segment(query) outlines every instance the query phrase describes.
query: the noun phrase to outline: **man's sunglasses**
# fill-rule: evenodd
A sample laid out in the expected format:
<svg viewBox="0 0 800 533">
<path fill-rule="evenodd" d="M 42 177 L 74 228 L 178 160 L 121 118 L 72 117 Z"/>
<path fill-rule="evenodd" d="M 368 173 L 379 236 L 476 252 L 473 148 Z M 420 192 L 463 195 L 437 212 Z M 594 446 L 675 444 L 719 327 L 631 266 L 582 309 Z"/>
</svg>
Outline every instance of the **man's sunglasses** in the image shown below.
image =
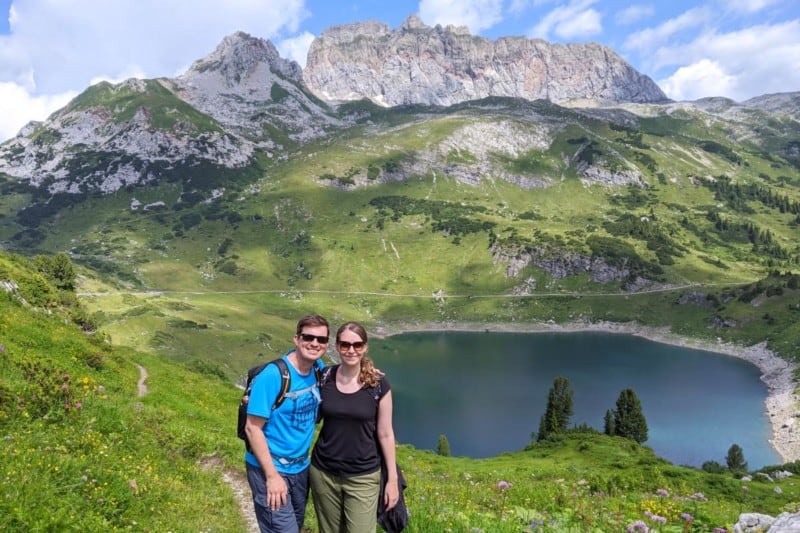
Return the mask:
<svg viewBox="0 0 800 533">
<path fill-rule="evenodd" d="M 302 332 L 299 336 L 303 342 L 311 342 L 315 340 L 320 344 L 326 344 L 330 341 L 328 336 L 319 336 L 303 333 Z"/>
<path fill-rule="evenodd" d="M 366 345 L 366 343 L 362 341 L 352 342 L 340 341 L 337 343 L 339 348 L 345 351 L 349 350 L 351 347 L 358 351 L 362 350 Z"/>
</svg>

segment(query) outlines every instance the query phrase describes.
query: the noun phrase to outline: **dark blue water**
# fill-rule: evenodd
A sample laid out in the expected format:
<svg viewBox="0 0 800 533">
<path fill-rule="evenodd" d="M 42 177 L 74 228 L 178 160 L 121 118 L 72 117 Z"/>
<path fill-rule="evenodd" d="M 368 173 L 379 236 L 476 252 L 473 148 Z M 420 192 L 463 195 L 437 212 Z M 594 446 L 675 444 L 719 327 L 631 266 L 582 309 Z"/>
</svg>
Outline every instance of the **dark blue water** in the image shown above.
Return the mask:
<svg viewBox="0 0 800 533">
<path fill-rule="evenodd" d="M 553 381 L 558 376 L 567 377 L 574 393 L 574 413 L 570 425 L 586 424 L 602 431 L 605 412 L 614 407 L 622 389 L 632 388 L 640 399 L 649 429 L 648 445 L 660 456 L 676 464 L 699 466 L 708 459 L 724 464 L 728 448 L 735 443 L 742 447 L 750 469 L 782 462 L 770 444 L 771 428 L 765 409 L 766 385 L 760 381 L 760 371 L 752 364 L 730 356 L 667 345 L 632 336 L 598 333 L 537 333 L 443 332 L 439 333 L 412 333 L 371 341 L 371 354 L 379 368 L 386 372 L 393 386 L 395 430 L 398 442 L 411 444 L 418 448 L 436 450 L 439 434 L 446 434 L 453 455 L 481 458 L 523 449 L 531 440 L 531 433 L 537 431 Z"/>
</svg>

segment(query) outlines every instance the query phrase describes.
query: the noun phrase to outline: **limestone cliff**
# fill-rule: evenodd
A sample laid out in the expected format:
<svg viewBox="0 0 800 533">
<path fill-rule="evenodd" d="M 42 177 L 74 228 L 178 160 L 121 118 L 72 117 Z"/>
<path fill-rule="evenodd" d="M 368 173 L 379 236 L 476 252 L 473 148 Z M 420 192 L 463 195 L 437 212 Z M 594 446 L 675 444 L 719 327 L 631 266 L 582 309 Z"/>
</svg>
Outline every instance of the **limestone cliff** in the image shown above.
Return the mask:
<svg viewBox="0 0 800 533">
<path fill-rule="evenodd" d="M 366 98 L 386 106 L 417 104 L 449 105 L 491 96 L 519 97 L 531 100 L 544 99 L 561 104 L 584 105 L 606 105 L 623 102 L 663 102 L 668 98 L 651 79 L 639 73 L 612 50 L 596 43 L 563 45 L 519 37 L 506 37 L 496 40 L 470 35 L 466 28 L 454 27 L 426 26 L 415 16 L 410 16 L 400 28 L 392 30 L 386 25 L 374 21 L 336 26 L 324 31 L 311 45 L 303 74 L 307 86 L 323 99 L 337 101 Z"/>
</svg>

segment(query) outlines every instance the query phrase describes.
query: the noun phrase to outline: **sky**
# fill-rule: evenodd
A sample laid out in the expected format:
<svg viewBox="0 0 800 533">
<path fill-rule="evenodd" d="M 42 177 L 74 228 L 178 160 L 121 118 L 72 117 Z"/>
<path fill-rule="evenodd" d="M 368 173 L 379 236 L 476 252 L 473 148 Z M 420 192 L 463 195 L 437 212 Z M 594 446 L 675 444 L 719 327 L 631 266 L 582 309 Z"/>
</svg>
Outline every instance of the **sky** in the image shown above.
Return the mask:
<svg viewBox="0 0 800 533">
<path fill-rule="evenodd" d="M 389 0 L 21 0 L 0 0 L 0 143 L 14 136 L 28 121 L 44 119 L 94 83 L 105 80 L 115 83 L 131 78 L 175 77 L 186 71 L 194 61 L 211 53 L 224 37 L 238 31 L 271 41 L 285 58 L 294 59 L 303 67 L 310 42 L 329 26 L 375 19 L 395 29 L 411 14 L 417 14 L 427 26 L 455 24 L 468 27 L 472 34 L 492 39 L 507 36 L 539 38 L 555 43 L 600 43 L 613 49 L 637 70 L 651 78 L 674 100 L 692 100 L 709 96 L 723 96 L 739 101 L 763 94 L 800 91 L 800 0 Z"/>
</svg>

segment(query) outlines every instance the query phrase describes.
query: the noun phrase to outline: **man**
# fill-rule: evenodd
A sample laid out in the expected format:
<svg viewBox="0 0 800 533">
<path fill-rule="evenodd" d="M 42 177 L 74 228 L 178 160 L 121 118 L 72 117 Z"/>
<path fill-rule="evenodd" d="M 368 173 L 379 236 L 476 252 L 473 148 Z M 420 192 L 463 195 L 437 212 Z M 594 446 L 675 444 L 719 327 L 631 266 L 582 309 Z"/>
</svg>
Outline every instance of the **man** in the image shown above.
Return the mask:
<svg viewBox="0 0 800 533">
<path fill-rule="evenodd" d="M 272 412 L 272 406 L 283 382 L 276 364 L 270 364 L 255 378 L 248 403 L 245 429 L 251 450 L 245 453 L 248 480 L 252 491 L 256 515 L 262 533 L 299 533 L 303 525 L 308 494 L 309 451 L 313 437 L 319 401 L 319 393 L 313 368 L 327 351 L 330 325 L 323 317 L 313 314 L 304 317 L 298 322 L 294 339 L 295 349 L 283 356 L 291 374 L 291 386 L 280 406 Z"/>
</svg>

